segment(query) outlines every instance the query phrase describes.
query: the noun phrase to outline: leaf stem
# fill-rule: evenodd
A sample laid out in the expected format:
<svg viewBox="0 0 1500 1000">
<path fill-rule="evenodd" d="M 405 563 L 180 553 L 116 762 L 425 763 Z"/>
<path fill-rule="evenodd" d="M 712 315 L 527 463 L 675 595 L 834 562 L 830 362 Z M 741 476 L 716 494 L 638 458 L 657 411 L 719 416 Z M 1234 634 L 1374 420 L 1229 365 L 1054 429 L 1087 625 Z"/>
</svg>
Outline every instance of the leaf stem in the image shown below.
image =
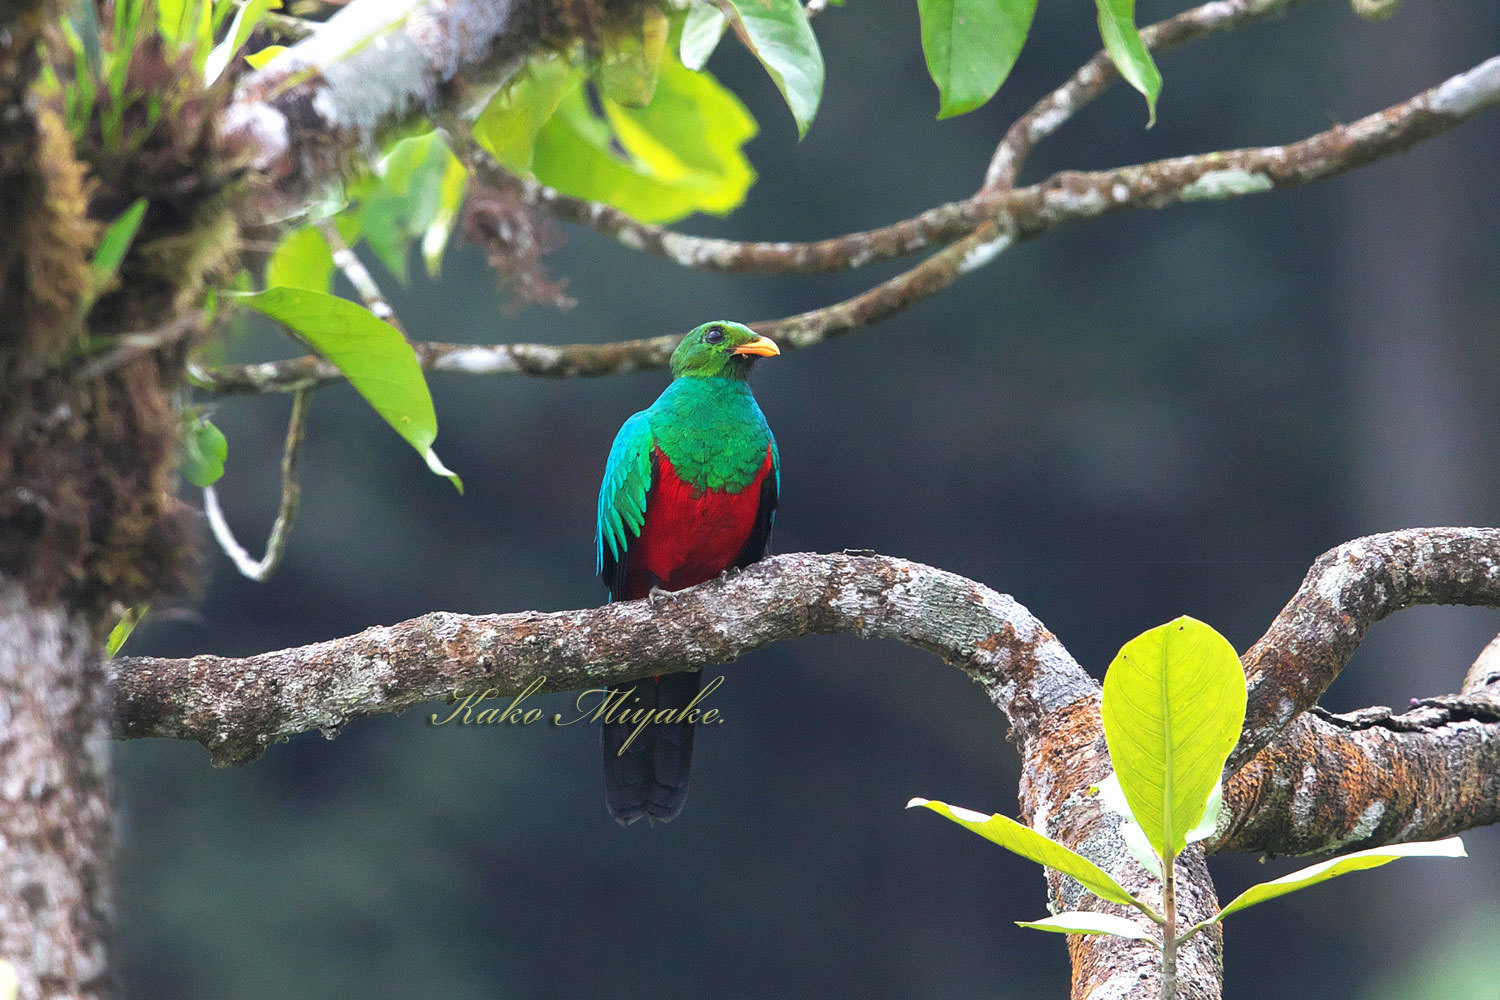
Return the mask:
<svg viewBox="0 0 1500 1000">
<path fill-rule="evenodd" d="M 1179 942 L 1176 933 L 1177 918 L 1175 894 L 1175 859 L 1170 852 L 1164 852 L 1162 857 L 1164 922 L 1162 949 L 1162 977 L 1161 1000 L 1176 1000 L 1177 984 L 1176 951 Z"/>
</svg>

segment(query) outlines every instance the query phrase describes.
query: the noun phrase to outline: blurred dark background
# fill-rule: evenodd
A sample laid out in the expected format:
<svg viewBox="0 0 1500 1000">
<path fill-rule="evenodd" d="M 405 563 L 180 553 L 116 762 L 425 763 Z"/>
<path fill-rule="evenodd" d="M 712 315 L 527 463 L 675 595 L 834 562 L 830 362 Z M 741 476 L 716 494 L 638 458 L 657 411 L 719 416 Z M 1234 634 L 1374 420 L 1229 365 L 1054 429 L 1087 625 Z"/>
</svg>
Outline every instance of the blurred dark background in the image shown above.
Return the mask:
<svg viewBox="0 0 1500 1000">
<path fill-rule="evenodd" d="M 1500 115 L 1493 112 L 1408 154 L 1308 188 L 1080 223 L 1019 247 L 943 294 L 867 332 L 760 365 L 755 390 L 781 444 L 784 491 L 774 551 L 871 547 L 971 576 L 1026 603 L 1097 676 L 1123 641 L 1182 612 L 1210 621 L 1242 649 L 1255 640 L 1321 551 L 1357 535 L 1412 525 L 1500 524 L 1500 182 Z M 776 646 L 731 665 L 716 700 L 726 723 L 700 736 L 690 805 L 671 826 L 617 828 L 604 813 L 594 730 L 429 728 L 426 710 L 352 724 L 333 742 L 306 735 L 241 769 L 213 770 L 200 746 L 140 741 L 119 745 L 123 954 L 132 996 L 147 998 L 742 996 L 1062 997 L 1068 975 L 1064 941 L 1013 927 L 1045 913 L 1043 883 L 1031 866 L 933 816 L 902 811 L 913 794 L 1014 814 L 1018 760 L 982 690 L 929 656 L 901 646 L 822 637 Z M 589 381 L 433 377 L 443 458 L 469 486 L 459 498 L 345 386 L 317 395 L 302 476 L 303 502 L 285 565 L 269 585 L 247 583 L 215 552 L 209 589 L 191 614 L 143 626 L 130 645 L 137 654 L 253 654 L 439 610 L 486 612 L 595 606 L 593 522 L 597 484 L 614 430 L 664 386 L 659 372 Z M 916 5 L 859 1 L 817 19 L 830 79 L 818 121 L 800 145 L 774 86 L 734 44 L 711 63 L 763 123 L 749 151 L 763 178 L 735 217 L 689 221 L 691 231 L 750 238 L 811 239 L 884 223 L 974 190 L 1004 126 L 1097 47 L 1092 4 L 1045 1 L 1015 75 L 986 109 L 943 124 L 920 51 Z M 1025 176 L 1298 138 L 1405 98 L 1500 51 L 1500 16 L 1491 0 L 1409 6 L 1384 26 L 1358 21 L 1343 3 L 1324 3 L 1165 55 L 1160 122 L 1148 132 L 1140 97 L 1119 85 L 1039 150 Z M 1258 908 L 1230 923 L 1226 996 L 1497 997 L 1489 957 L 1500 944 L 1500 830 L 1468 833 L 1471 861 L 1412 861 Z M 421 281 L 391 297 L 415 337 L 459 341 L 601 341 L 683 330 L 707 318 L 768 319 L 851 295 L 897 268 L 815 279 L 691 274 L 571 228 L 549 265 L 581 302 L 571 313 L 532 308 L 508 315 L 477 250 L 456 249 L 439 284 Z M 1324 703 L 1342 709 L 1452 691 L 1500 617 L 1472 609 L 1421 608 L 1379 625 Z M 222 494 L 240 536 L 258 553 L 274 510 L 286 398 L 223 400 L 216 415 L 232 446 Z M 1296 864 L 1224 857 L 1213 862 L 1223 897 Z M 252 332 L 231 356 L 257 360 L 294 353 L 284 339 Z M 1142 24 L 1180 8 L 1145 0 Z"/>
</svg>

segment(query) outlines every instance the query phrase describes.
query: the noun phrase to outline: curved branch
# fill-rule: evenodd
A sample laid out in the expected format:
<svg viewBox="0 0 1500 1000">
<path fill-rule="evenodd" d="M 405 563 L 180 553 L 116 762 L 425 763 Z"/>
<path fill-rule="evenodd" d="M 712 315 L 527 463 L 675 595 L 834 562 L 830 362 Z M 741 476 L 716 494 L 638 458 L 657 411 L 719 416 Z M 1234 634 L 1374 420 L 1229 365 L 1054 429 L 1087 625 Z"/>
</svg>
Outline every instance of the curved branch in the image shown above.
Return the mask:
<svg viewBox="0 0 1500 1000">
<path fill-rule="evenodd" d="M 736 575 L 651 601 L 626 601 L 588 610 L 472 616 L 440 612 L 314 645 L 238 659 L 202 655 L 188 659 L 122 658 L 112 661 L 119 736 L 192 739 L 208 748 L 217 763 L 240 763 L 259 757 L 271 743 L 314 729 L 333 731 L 355 718 L 394 711 L 468 691 L 492 689 L 497 696 L 515 696 L 543 677 L 539 691 L 590 689 L 729 660 L 777 641 L 813 634 L 845 633 L 898 640 L 934 653 L 972 676 L 1007 714 L 1018 738 L 1071 703 L 1090 698 L 1098 687 L 1037 619 L 1012 599 L 965 578 L 906 560 L 875 556 L 794 554 L 771 557 Z"/>
<path fill-rule="evenodd" d="M 1300 713 L 1312 707 L 1345 666 L 1371 625 L 1392 613 L 1417 604 L 1462 604 L 1500 608 L 1500 528 L 1432 528 L 1407 530 L 1363 537 L 1328 551 L 1315 562 L 1298 591 L 1261 638 L 1242 657 L 1250 687 L 1244 733 L 1228 764 L 1231 774 L 1269 744 Z"/>
<path fill-rule="evenodd" d="M 1065 223 L 1123 211 L 1242 196 L 1331 177 L 1401 151 L 1455 127 L 1500 100 L 1500 56 L 1398 105 L 1289 145 L 1221 151 L 1096 172 L 1062 172 L 1035 186 L 1004 191 L 960 205 L 959 216 L 971 217 L 976 231 L 906 272 L 848 300 L 792 317 L 752 324 L 761 333 L 780 334 L 791 347 L 805 347 L 885 318 L 947 287 L 960 276 L 986 265 L 1011 243 L 1038 237 Z M 484 374 L 511 373 L 559 377 L 662 368 L 679 335 L 599 345 L 417 345 L 425 368 Z M 291 391 L 340 377 L 331 365 L 309 357 L 280 362 L 192 370 L 198 384 L 213 391 L 245 393 Z"/>
</svg>

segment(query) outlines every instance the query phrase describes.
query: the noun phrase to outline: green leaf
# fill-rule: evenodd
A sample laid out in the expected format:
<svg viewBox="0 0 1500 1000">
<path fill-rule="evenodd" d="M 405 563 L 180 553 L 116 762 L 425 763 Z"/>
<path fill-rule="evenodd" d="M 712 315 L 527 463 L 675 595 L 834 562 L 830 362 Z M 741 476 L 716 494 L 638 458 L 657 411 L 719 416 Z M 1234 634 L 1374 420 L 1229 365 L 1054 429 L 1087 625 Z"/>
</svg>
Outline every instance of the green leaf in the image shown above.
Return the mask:
<svg viewBox="0 0 1500 1000">
<path fill-rule="evenodd" d="M 435 130 L 422 135 L 403 139 L 392 147 L 379 164 L 375 183 L 364 195 L 358 214 L 361 233 L 387 269 L 404 284 L 408 280 L 407 260 L 412 242 L 424 236 L 440 211 L 445 177 L 453 157 L 441 135 Z"/>
<path fill-rule="evenodd" d="M 181 470 L 184 477 L 195 486 L 204 487 L 212 485 L 222 477 L 227 456 L 227 440 L 219 429 L 209 421 L 194 415 L 184 427 Z"/>
<path fill-rule="evenodd" d="M 938 87 L 940 96 L 939 120 L 959 115 L 980 107 L 994 95 L 1013 68 L 1027 37 L 1036 9 L 1036 0 L 918 0 L 923 48 L 930 75 Z"/>
<path fill-rule="evenodd" d="M 1148 128 L 1155 122 L 1156 106 L 1162 83 L 1161 75 L 1140 37 L 1134 21 L 1135 0 L 1096 0 L 1100 34 L 1107 53 L 1123 78 L 1146 97 L 1148 105 Z"/>
<path fill-rule="evenodd" d="M 703 69 L 712 53 L 717 47 L 723 35 L 728 23 L 724 15 L 718 8 L 707 2 L 701 2 L 690 6 L 683 23 L 679 45 L 680 60 L 688 68 L 696 71 Z"/>
<path fill-rule="evenodd" d="M 1246 688 L 1242 667 L 1231 645 L 1212 628 L 1192 618 L 1184 617 L 1144 633 L 1125 645 L 1110 666 L 1104 682 L 1102 717 L 1111 758 L 1128 807 L 1158 854 L 1167 862 L 1184 848 L 1187 833 L 1199 824 L 1228 756 L 1239 736 L 1245 714 Z"/>
<path fill-rule="evenodd" d="M 1360 851 L 1313 865 L 1271 881 L 1252 886 L 1223 907 L 1215 919 L 1220 920 L 1232 913 L 1283 895 L 1300 890 L 1347 873 L 1375 868 L 1404 857 L 1444 857 L 1455 858 L 1467 856 L 1460 837 L 1451 837 L 1438 841 L 1397 844 Z"/>
<path fill-rule="evenodd" d="M 439 276 L 442 258 L 458 216 L 467 190 L 468 172 L 457 158 L 450 156 L 441 180 L 439 205 L 438 210 L 422 236 L 421 248 L 425 267 L 430 278 L 435 279 Z"/>
<path fill-rule="evenodd" d="M 281 7 L 281 0 L 249 0 L 243 6 L 239 7 L 224 39 L 209 53 L 204 66 L 205 84 L 212 85 L 229 65 L 234 56 L 244 44 L 267 10 Z"/>
<path fill-rule="evenodd" d="M 1008 817 L 999 814 L 989 815 L 927 799 L 912 798 L 906 808 L 923 806 L 1025 858 L 1059 871 L 1073 878 L 1102 900 L 1133 906 L 1136 900 L 1106 872 L 1091 861 L 1061 844 Z"/>
<path fill-rule="evenodd" d="M 597 80 L 604 96 L 626 107 L 643 107 L 650 103 L 655 89 L 658 69 L 668 36 L 668 21 L 660 9 L 653 4 L 646 4 L 642 9 L 642 19 L 639 25 L 610 39 L 600 62 Z"/>
<path fill-rule="evenodd" d="M 111 659 L 117 654 L 149 609 L 149 604 L 144 603 L 128 608 L 109 634 L 106 644 L 106 657 Z"/>
<path fill-rule="evenodd" d="M 1105 934 L 1137 940 L 1155 940 L 1148 930 L 1131 920 L 1116 915 L 1083 911 L 1067 911 L 1041 920 L 1028 922 L 1016 921 L 1020 927 L 1066 934 Z"/>
<path fill-rule="evenodd" d="M 804 137 L 813 119 L 820 101 L 824 82 L 824 65 L 820 49 L 800 0 L 715 0 L 742 42 L 759 60 L 777 85 L 793 114 L 800 137 Z"/>
<path fill-rule="evenodd" d="M 579 89 L 565 94 L 555 114 L 538 133 L 532 168 L 537 179 L 573 196 L 607 203 L 646 222 L 672 222 L 698 211 L 723 215 L 741 204 L 756 175 L 740 148 L 756 133 L 755 123 L 737 99 L 707 73 L 694 73 L 673 58 L 663 59 L 654 100 L 645 108 L 625 108 L 605 99 L 606 121 L 592 115 Z"/>
<path fill-rule="evenodd" d="M 291 287 L 326 293 L 330 291 L 334 266 L 331 248 L 316 227 L 308 225 L 294 230 L 283 238 L 271 255 L 267 265 L 265 282 L 267 287 Z"/>
<path fill-rule="evenodd" d="M 258 293 L 234 296 L 239 301 L 289 328 L 337 367 L 371 406 L 419 453 L 435 473 L 448 477 L 459 491 L 463 490 L 461 479 L 442 466 L 431 448 L 437 436 L 437 422 L 433 403 L 415 352 L 400 332 L 354 302 L 316 291 L 277 286 Z"/>
<path fill-rule="evenodd" d="M 257 70 L 261 69 L 277 56 L 288 49 L 286 45 L 272 45 L 253 53 L 248 53 L 245 57 L 246 61 L 252 68 Z"/>
<path fill-rule="evenodd" d="M 105 288 L 114 277 L 138 230 L 147 208 L 147 199 L 141 198 L 135 201 L 106 231 L 91 264 L 95 293 Z"/>
<path fill-rule="evenodd" d="M 556 110 L 566 91 L 578 86 L 584 77 L 565 60 L 554 53 L 531 58 L 526 73 L 499 91 L 475 121 L 474 134 L 477 140 L 504 165 L 515 171 L 527 171 L 531 169 L 538 132 Z"/>
</svg>

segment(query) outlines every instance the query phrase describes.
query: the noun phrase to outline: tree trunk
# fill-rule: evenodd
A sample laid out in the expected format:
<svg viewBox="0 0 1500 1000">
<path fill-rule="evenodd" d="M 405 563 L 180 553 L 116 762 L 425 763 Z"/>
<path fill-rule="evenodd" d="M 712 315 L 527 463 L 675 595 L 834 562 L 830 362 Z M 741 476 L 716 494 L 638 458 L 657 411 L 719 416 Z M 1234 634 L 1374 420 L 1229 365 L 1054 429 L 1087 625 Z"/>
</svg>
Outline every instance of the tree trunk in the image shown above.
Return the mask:
<svg viewBox="0 0 1500 1000">
<path fill-rule="evenodd" d="M 111 846 L 109 708 L 108 688 L 87 623 L 58 605 L 35 605 L 24 587 L 9 578 L 0 578 L 0 839 L 0 957 L 14 965 L 21 1000 L 104 997 L 114 994 L 109 962 L 111 915 L 110 871 Z"/>
</svg>

